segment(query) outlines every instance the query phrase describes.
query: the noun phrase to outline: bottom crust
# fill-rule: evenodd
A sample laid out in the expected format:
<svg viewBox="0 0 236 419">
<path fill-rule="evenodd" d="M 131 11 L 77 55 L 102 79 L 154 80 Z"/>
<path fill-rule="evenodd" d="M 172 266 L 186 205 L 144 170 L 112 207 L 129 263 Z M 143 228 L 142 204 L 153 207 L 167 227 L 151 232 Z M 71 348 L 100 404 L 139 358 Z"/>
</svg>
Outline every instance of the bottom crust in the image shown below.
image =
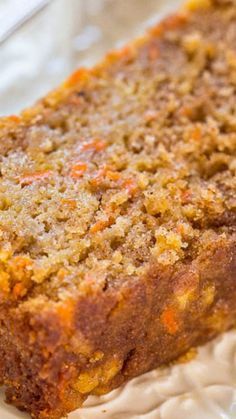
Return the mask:
<svg viewBox="0 0 236 419">
<path fill-rule="evenodd" d="M 234 326 L 236 322 L 236 289 L 235 285 L 236 271 L 236 253 L 235 240 L 227 241 L 221 238 L 209 247 L 203 250 L 202 255 L 187 265 L 180 265 L 178 269 L 169 268 L 163 269 L 154 265 L 147 276 L 136 281 L 128 282 L 118 289 L 110 288 L 104 291 L 93 289 L 71 301 L 66 301 L 65 306 L 57 305 L 48 307 L 44 302 L 41 307 L 31 307 L 29 302 L 21 309 L 5 307 L 1 309 L 0 346 L 0 374 L 1 382 L 6 385 L 6 397 L 8 402 L 31 413 L 32 417 L 39 418 L 57 419 L 80 406 L 89 394 L 104 394 L 132 378 L 156 367 L 167 364 L 193 347 L 206 342 L 222 332 Z"/>
</svg>

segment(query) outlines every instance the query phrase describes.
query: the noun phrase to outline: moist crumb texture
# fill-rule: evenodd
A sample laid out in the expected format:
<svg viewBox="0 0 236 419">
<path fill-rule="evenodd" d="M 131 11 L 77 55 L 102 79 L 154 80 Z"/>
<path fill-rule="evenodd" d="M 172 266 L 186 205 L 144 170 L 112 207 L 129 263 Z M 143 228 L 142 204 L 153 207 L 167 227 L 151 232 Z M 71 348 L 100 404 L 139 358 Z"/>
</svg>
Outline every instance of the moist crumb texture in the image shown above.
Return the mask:
<svg viewBox="0 0 236 419">
<path fill-rule="evenodd" d="M 79 406 L 88 395 L 106 393 L 131 378 L 158 366 L 166 364 L 236 324 L 236 9 L 235 1 L 202 1 L 192 2 L 179 13 L 166 19 L 142 38 L 116 52 L 110 53 L 101 64 L 90 70 L 80 68 L 59 88 L 20 115 L 0 119 L 0 378 L 6 388 L 6 400 L 37 418 L 58 419 Z"/>
</svg>

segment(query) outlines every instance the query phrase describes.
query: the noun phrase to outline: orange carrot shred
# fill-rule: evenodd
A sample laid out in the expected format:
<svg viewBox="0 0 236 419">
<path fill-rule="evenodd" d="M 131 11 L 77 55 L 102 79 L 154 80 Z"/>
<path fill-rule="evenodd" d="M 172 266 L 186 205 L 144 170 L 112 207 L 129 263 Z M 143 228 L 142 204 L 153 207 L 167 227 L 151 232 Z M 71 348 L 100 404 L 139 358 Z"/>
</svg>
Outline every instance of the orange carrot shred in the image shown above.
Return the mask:
<svg viewBox="0 0 236 419">
<path fill-rule="evenodd" d="M 103 165 L 105 166 L 103 167 L 96 172 L 95 173 L 94 177 L 91 179 L 91 183 L 94 187 L 98 187 L 105 179 L 116 182 L 117 181 L 121 178 L 121 174 L 119 172 L 115 171 L 112 170 L 111 166 L 107 165 Z"/>
<path fill-rule="evenodd" d="M 169 30 L 171 29 L 175 29 L 180 27 L 186 22 L 186 18 L 187 16 L 183 13 L 177 13 L 179 14 L 174 14 L 167 17 L 163 22 L 164 27 Z"/>
<path fill-rule="evenodd" d="M 65 81 L 64 85 L 69 88 L 73 87 L 79 83 L 80 82 L 84 82 L 88 80 L 89 76 L 89 70 L 85 68 L 81 68 L 72 73 L 72 75 Z"/>
<path fill-rule="evenodd" d="M 103 180 L 105 176 L 106 171 L 105 168 L 102 168 L 100 169 L 94 173 L 93 177 L 91 179 L 91 183 L 94 187 L 98 187 Z"/>
<path fill-rule="evenodd" d="M 127 45 L 118 50 L 110 51 L 107 55 L 108 60 L 112 61 L 117 59 L 128 58 L 132 57 L 133 50 L 131 46 Z"/>
<path fill-rule="evenodd" d="M 191 138 L 194 140 L 199 141 L 201 139 L 202 135 L 202 131 L 200 127 L 198 126 L 194 128 L 191 133 Z"/>
<path fill-rule="evenodd" d="M 24 295 L 26 290 L 25 289 L 24 285 L 21 283 L 16 283 L 14 287 L 13 288 L 13 294 L 15 298 L 19 298 L 17 297 Z"/>
<path fill-rule="evenodd" d="M 94 224 L 91 226 L 90 231 L 91 233 L 95 233 L 103 230 L 111 224 L 112 223 L 108 220 L 100 220 L 98 221 Z"/>
<path fill-rule="evenodd" d="M 184 232 L 184 228 L 182 224 L 178 224 L 176 228 L 177 232 L 182 235 Z"/>
<path fill-rule="evenodd" d="M 20 118 L 19 116 L 15 115 L 11 115 L 7 118 L 13 122 L 18 123 L 19 123 L 21 119 Z"/>
<path fill-rule="evenodd" d="M 77 205 L 76 202 L 76 200 L 74 199 L 68 199 L 65 198 L 64 200 L 63 198 L 61 202 L 63 202 L 61 203 L 66 205 L 71 209 L 75 209 Z"/>
<path fill-rule="evenodd" d="M 130 54 L 132 50 L 131 47 L 132 46 L 126 45 L 124 46 L 117 51 L 117 55 L 121 58 L 124 57 L 128 57 Z"/>
<path fill-rule="evenodd" d="M 27 268 L 27 267 L 31 266 L 33 262 L 32 261 L 28 256 L 24 256 L 18 255 L 20 256 L 15 256 L 12 261 L 18 272 L 21 269 Z"/>
<path fill-rule="evenodd" d="M 161 316 L 161 321 L 164 326 L 169 334 L 175 334 L 178 332 L 179 328 L 179 324 L 177 319 L 175 310 L 174 309 L 170 307 L 166 307 L 162 313 Z"/>
<path fill-rule="evenodd" d="M 74 165 L 71 169 L 70 176 L 71 177 L 74 179 L 78 179 L 82 177 L 86 171 L 87 169 L 87 164 L 82 162 L 78 162 L 78 163 Z"/>
<path fill-rule="evenodd" d="M 106 144 L 103 140 L 97 139 L 94 140 L 83 145 L 82 148 L 83 151 L 90 151 L 88 150 L 99 152 L 105 149 L 106 148 Z"/>
<path fill-rule="evenodd" d="M 173 15 L 172 15 L 168 17 L 163 21 L 150 30 L 151 34 L 152 34 L 155 36 L 159 36 L 161 35 L 168 30 L 172 30 L 177 29 L 177 28 L 182 26 L 186 21 L 186 14 L 183 13 L 179 14 L 181 13 Z"/>
<path fill-rule="evenodd" d="M 60 320 L 65 324 L 66 324 L 70 325 L 73 320 L 75 307 L 75 304 L 72 298 L 71 299 L 67 299 L 63 304 L 59 306 L 57 310 Z"/>
<path fill-rule="evenodd" d="M 184 106 L 180 107 L 179 112 L 180 115 L 188 118 L 191 118 L 193 114 L 193 109 L 192 107 L 187 105 L 182 105 Z"/>
<path fill-rule="evenodd" d="M 119 172 L 108 170 L 106 172 L 106 177 L 110 180 L 115 181 L 119 180 L 121 176 Z"/>
<path fill-rule="evenodd" d="M 133 180 L 135 179 L 126 179 L 122 184 L 122 185 L 128 192 L 132 197 L 137 191 L 138 189 L 137 183 Z"/>
<path fill-rule="evenodd" d="M 45 171 L 40 171 L 28 174 L 20 178 L 20 183 L 25 186 L 29 185 L 35 182 L 35 181 L 39 181 L 44 180 L 48 178 L 52 175 L 52 171 L 47 170 Z"/>
</svg>

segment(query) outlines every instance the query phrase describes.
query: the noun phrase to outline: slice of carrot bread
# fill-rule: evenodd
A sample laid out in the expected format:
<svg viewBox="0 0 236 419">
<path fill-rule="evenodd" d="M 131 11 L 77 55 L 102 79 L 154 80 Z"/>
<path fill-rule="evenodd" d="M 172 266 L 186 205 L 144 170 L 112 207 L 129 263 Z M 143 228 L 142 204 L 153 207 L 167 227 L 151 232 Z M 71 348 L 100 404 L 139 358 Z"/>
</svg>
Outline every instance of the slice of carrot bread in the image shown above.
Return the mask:
<svg viewBox="0 0 236 419">
<path fill-rule="evenodd" d="M 31 413 L 32 417 L 57 419 L 81 405 L 88 394 L 102 394 L 118 386 L 130 378 L 175 359 L 192 347 L 203 343 L 236 324 L 236 34 L 236 4 L 232 1 L 205 1 L 198 7 L 192 4 L 178 15 L 168 18 L 142 38 L 119 51 L 111 54 L 94 69 L 77 71 L 58 89 L 18 117 L 14 116 L 0 120 L 0 305 L 0 378 L 6 389 L 7 401 Z"/>
</svg>

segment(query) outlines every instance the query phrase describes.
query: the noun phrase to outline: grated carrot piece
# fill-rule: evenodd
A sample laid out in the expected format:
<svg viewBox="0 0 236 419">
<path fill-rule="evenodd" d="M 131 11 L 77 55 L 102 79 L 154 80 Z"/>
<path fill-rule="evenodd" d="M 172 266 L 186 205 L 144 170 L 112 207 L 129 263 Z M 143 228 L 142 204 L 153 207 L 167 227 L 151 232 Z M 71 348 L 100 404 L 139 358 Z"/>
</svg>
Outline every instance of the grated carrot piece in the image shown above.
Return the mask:
<svg viewBox="0 0 236 419">
<path fill-rule="evenodd" d="M 21 120 L 21 118 L 19 116 L 15 115 L 10 115 L 8 118 L 9 120 L 18 124 Z"/>
<path fill-rule="evenodd" d="M 17 256 L 14 256 L 14 259 L 13 257 L 12 261 L 17 270 L 18 271 L 22 269 L 24 269 L 32 265 L 33 262 L 32 262 L 31 258 L 25 255 L 21 255 Z"/>
<path fill-rule="evenodd" d="M 128 58 L 132 57 L 134 52 L 134 51 L 131 45 L 125 45 L 125 46 L 117 50 L 115 50 L 108 52 L 107 57 L 108 60 L 112 62 L 112 61 L 116 61 L 117 59 Z"/>
<path fill-rule="evenodd" d="M 176 228 L 178 234 L 179 233 L 181 235 L 185 234 L 184 233 L 184 228 L 182 224 L 180 224 L 182 223 L 178 224 Z"/>
<path fill-rule="evenodd" d="M 190 135 L 193 140 L 197 141 L 201 140 L 202 136 L 202 131 L 201 127 L 197 126 L 192 129 L 194 130 L 192 130 Z"/>
<path fill-rule="evenodd" d="M 13 288 L 12 293 L 13 291 L 13 296 L 16 298 L 21 297 L 19 296 L 24 296 L 26 293 L 26 289 L 22 282 L 18 282 L 20 283 L 16 283 Z"/>
<path fill-rule="evenodd" d="M 115 171 L 112 170 L 111 166 L 107 165 L 104 165 L 102 168 L 97 171 L 95 175 L 91 180 L 91 182 L 94 187 L 98 187 L 102 181 L 103 182 L 105 179 L 105 178 L 112 181 L 117 181 L 121 178 L 121 174 L 119 172 Z"/>
<path fill-rule="evenodd" d="M 100 169 L 94 173 L 93 177 L 91 179 L 91 183 L 94 187 L 98 187 L 104 178 L 105 173 L 105 169 L 103 168 L 101 169 Z"/>
<path fill-rule="evenodd" d="M 80 162 L 79 162 L 72 166 L 70 173 L 70 177 L 74 179 L 78 179 L 82 177 L 86 171 L 88 167 L 86 163 Z"/>
<path fill-rule="evenodd" d="M 118 181 L 121 177 L 120 173 L 116 171 L 107 170 L 105 176 L 110 180 L 114 181 Z"/>
<path fill-rule="evenodd" d="M 182 26 L 186 23 L 187 17 L 187 15 L 183 12 L 181 13 L 177 13 L 169 16 L 165 18 L 163 22 L 164 28 L 166 30 L 171 30 L 176 29 Z"/>
<path fill-rule="evenodd" d="M 62 204 L 64 204 L 70 208 L 71 209 L 75 209 L 77 206 L 76 200 L 74 199 L 72 199 L 66 198 L 61 200 Z"/>
<path fill-rule="evenodd" d="M 75 308 L 75 303 L 73 299 L 71 298 L 69 298 L 63 302 L 57 309 L 57 313 L 62 323 L 67 324 L 69 327 L 72 323 L 74 318 Z"/>
<path fill-rule="evenodd" d="M 82 148 L 83 151 L 89 151 L 89 150 L 98 152 L 103 151 L 106 147 L 106 143 L 102 140 L 98 139 L 94 139 L 94 140 L 83 145 Z"/>
<path fill-rule="evenodd" d="M 179 323 L 177 319 L 176 312 L 172 307 L 166 307 L 162 313 L 161 316 L 161 321 L 164 326 L 169 334 L 175 334 L 178 332 L 179 328 Z"/>
<path fill-rule="evenodd" d="M 174 30 L 184 25 L 187 19 L 187 15 L 185 11 L 183 11 L 183 12 L 169 16 L 162 21 L 162 22 L 157 24 L 155 27 L 150 29 L 150 33 L 155 36 L 160 36 L 165 32 L 169 30 Z"/>
<path fill-rule="evenodd" d="M 107 227 L 111 225 L 111 221 L 109 220 L 100 220 L 98 221 L 94 224 L 91 226 L 90 231 L 91 233 L 95 233 L 101 231 L 102 231 Z"/>
<path fill-rule="evenodd" d="M 193 114 L 193 109 L 192 107 L 187 105 L 182 105 L 184 106 L 180 107 L 179 112 L 180 115 L 186 117 L 191 118 Z"/>
<path fill-rule="evenodd" d="M 36 181 L 46 180 L 48 178 L 52 175 L 52 171 L 48 170 L 44 171 L 38 171 L 33 173 L 27 174 L 26 175 L 21 177 L 20 180 L 21 185 L 26 186 L 27 186 L 35 182 Z"/>
<path fill-rule="evenodd" d="M 138 186 L 135 180 L 130 178 L 131 179 L 126 179 L 122 184 L 122 185 L 128 192 L 131 196 L 135 195 L 138 190 Z"/>
<path fill-rule="evenodd" d="M 81 68 L 77 70 L 65 81 L 63 86 L 66 88 L 71 88 L 78 84 L 79 83 L 88 81 L 90 74 L 88 69 L 86 68 Z"/>
</svg>

